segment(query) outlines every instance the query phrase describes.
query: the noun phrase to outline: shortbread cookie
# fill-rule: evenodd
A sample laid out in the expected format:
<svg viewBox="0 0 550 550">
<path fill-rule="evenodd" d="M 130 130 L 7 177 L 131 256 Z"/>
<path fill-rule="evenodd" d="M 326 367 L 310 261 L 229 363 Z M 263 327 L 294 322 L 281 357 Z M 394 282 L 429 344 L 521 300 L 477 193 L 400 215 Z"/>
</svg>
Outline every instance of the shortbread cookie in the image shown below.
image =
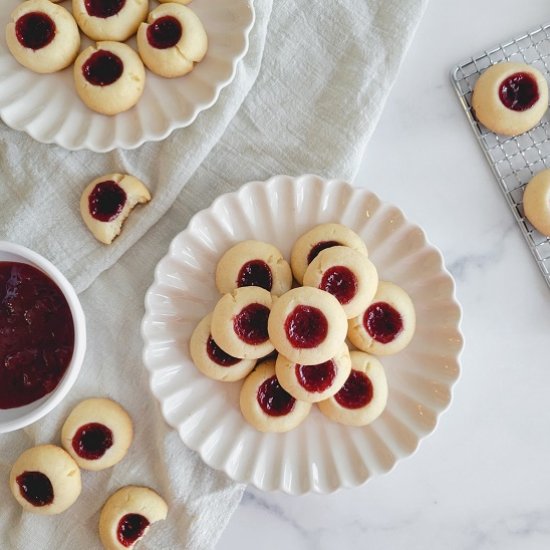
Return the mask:
<svg viewBox="0 0 550 550">
<path fill-rule="evenodd" d="M 352 344 L 361 350 L 377 355 L 387 355 L 396 353 L 402 350 L 410 343 L 415 331 L 416 319 L 414 305 L 408 294 L 400 287 L 392 282 L 380 281 L 377 292 L 371 304 L 358 316 L 349 320 L 348 337 Z"/>
<path fill-rule="evenodd" d="M 106 40 L 123 42 L 135 34 L 140 23 L 145 20 L 149 7 L 149 0 L 72 0 L 72 10 L 78 25 L 84 34 L 93 40 L 100 41 Z"/>
<path fill-rule="evenodd" d="M 256 359 L 246 359 L 236 358 L 228 354 L 223 350 L 219 346 L 212 337 L 210 328 L 212 316 L 210 313 L 200 321 L 193 332 L 190 341 L 190 354 L 195 365 L 201 372 L 210 378 L 217 380 L 228 382 L 236 381 L 244 378 L 249 374 L 256 364 Z"/>
<path fill-rule="evenodd" d="M 373 263 L 362 253 L 345 246 L 334 246 L 321 251 L 309 265 L 303 277 L 303 284 L 321 289 L 335 296 L 342 306 L 348 319 L 360 314 L 371 301 L 375 295 L 378 284 L 378 273 Z"/>
<path fill-rule="evenodd" d="M 211 333 L 214 340 L 224 351 L 235 358 L 256 359 L 266 356 L 274 350 L 273 345 L 269 339 L 267 326 L 272 304 L 272 295 L 263 288 L 250 286 L 236 289 L 232 292 L 224 295 L 217 303 L 212 313 L 211 326 Z"/>
<path fill-rule="evenodd" d="M 77 93 L 83 102 L 91 109 L 101 114 L 112 115 L 128 110 L 138 102 L 143 92 L 145 84 L 145 69 L 141 60 L 137 53 L 127 44 L 109 41 L 98 42 L 96 46 L 90 46 L 80 53 L 74 64 L 74 78 Z"/>
<path fill-rule="evenodd" d="M 523 197 L 523 202 L 524 214 L 532 225 L 543 235 L 550 236 L 550 168 L 540 172 L 530 180 L 525 189 Z"/>
<path fill-rule="evenodd" d="M 510 136 L 518 135 L 528 131 L 538 124 L 548 108 L 548 85 L 543 75 L 535 68 L 524 63 L 506 62 L 501 62 L 490 67 L 484 71 L 475 84 L 471 102 L 475 116 L 479 122 L 495 133 Z"/>
<path fill-rule="evenodd" d="M 342 307 L 334 296 L 324 291 L 311 287 L 299 287 L 291 290 L 275 300 L 269 317 L 268 326 L 269 336 L 276 350 L 291 361 L 305 365 L 319 364 L 329 360 L 337 354 L 346 337 L 347 323 L 346 316 Z"/>
<path fill-rule="evenodd" d="M 333 395 L 343 386 L 349 375 L 351 368 L 350 354 L 348 347 L 344 342 L 337 354 L 329 360 L 319 364 L 311 365 L 303 365 L 290 361 L 279 353 L 275 363 L 276 374 L 281 386 L 296 399 L 312 403 L 321 401 Z"/>
<path fill-rule="evenodd" d="M 138 51 L 145 65 L 154 73 L 167 78 L 183 76 L 192 70 L 195 63 L 200 62 L 205 56 L 208 46 L 207 34 L 199 17 L 189 8 L 177 3 L 166 3 L 159 6 L 150 12 L 146 22 L 140 25 L 137 34 L 137 43 Z"/>
<path fill-rule="evenodd" d="M 192 0 L 158 0 L 159 3 L 176 3 L 186 5 L 192 2 L 190 1 Z"/>
<path fill-rule="evenodd" d="M 79 467 L 67 452 L 61 448 L 53 445 L 41 445 L 26 450 L 18 458 L 11 469 L 9 482 L 12 493 L 24 510 L 40 514 L 49 515 L 59 514 L 71 506 L 81 493 L 81 477 Z"/>
<path fill-rule="evenodd" d="M 136 205 L 148 202 L 151 198 L 149 191 L 141 181 L 134 177 L 126 174 L 113 173 L 94 179 L 84 190 L 81 196 L 80 205 L 81 215 L 87 227 L 100 242 L 110 244 L 120 233 L 124 222 L 132 210 Z"/>
<path fill-rule="evenodd" d="M 106 550 L 127 550 L 134 547 L 136 543 L 144 537 L 150 525 L 158 521 L 166 519 L 168 510 L 165 500 L 154 491 L 146 487 L 132 486 L 127 486 L 120 489 L 108 498 L 102 508 L 99 519 L 99 534 L 101 542 Z"/>
<path fill-rule="evenodd" d="M 360 351 L 352 351 L 350 355 L 352 368 L 350 375 L 341 389 L 333 396 L 317 405 L 324 415 L 339 423 L 351 426 L 364 426 L 374 421 L 383 411 L 386 405 L 388 396 L 388 386 L 383 366 L 376 357 Z"/>
<path fill-rule="evenodd" d="M 364 254 L 367 255 L 367 249 L 365 243 L 354 231 L 343 225 L 335 223 L 325 223 L 317 226 L 305 233 L 296 240 L 292 249 L 290 262 L 293 274 L 296 280 L 302 285 L 303 277 L 308 265 L 313 261 L 320 251 L 335 246 L 347 246 Z"/>
<path fill-rule="evenodd" d="M 290 290 L 292 283 L 292 273 L 289 265 L 276 247 L 268 243 L 252 240 L 246 240 L 235 245 L 226 251 L 218 262 L 216 270 L 216 285 L 221 294 L 225 294 L 239 287 L 250 286 L 259 286 L 278 296 Z"/>
<path fill-rule="evenodd" d="M 71 411 L 62 428 L 61 435 L 61 442 L 63 446 L 81 468 L 88 470 L 98 471 L 113 466 L 124 458 L 133 439 L 133 427 L 131 419 L 127 412 L 117 403 L 107 398 L 91 398 L 81 402 Z"/>
<path fill-rule="evenodd" d="M 18 5 L 11 15 L 11 20 L 6 27 L 6 43 L 14 58 L 22 65 L 37 73 L 52 73 L 63 69 L 71 64 L 77 56 L 80 46 L 80 34 L 76 23 L 70 12 L 63 7 L 54 4 L 48 0 L 29 0 Z"/>
<path fill-rule="evenodd" d="M 247 377 L 242 386 L 240 396 L 240 408 L 245 419 L 256 429 L 263 432 L 285 432 L 293 429 L 304 420 L 311 410 L 311 403 L 297 400 L 284 390 L 277 379 L 275 372 L 275 363 L 272 359 L 258 364 L 254 371 Z"/>
</svg>

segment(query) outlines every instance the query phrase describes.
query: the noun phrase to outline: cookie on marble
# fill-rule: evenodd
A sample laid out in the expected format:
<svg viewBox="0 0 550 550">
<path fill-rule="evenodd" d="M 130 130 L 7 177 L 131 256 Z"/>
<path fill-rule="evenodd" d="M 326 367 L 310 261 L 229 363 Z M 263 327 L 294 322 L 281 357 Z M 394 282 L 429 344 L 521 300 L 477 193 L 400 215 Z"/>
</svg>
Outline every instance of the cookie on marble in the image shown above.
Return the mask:
<svg viewBox="0 0 550 550">
<path fill-rule="evenodd" d="M 96 239 L 105 244 L 109 244 L 120 234 L 123 224 L 136 205 L 146 203 L 152 198 L 145 185 L 135 177 L 125 174 L 114 173 L 98 177 L 88 184 L 81 195 L 80 210 L 83 221 Z"/>
<path fill-rule="evenodd" d="M 9 481 L 10 488 L 15 498 L 25 511 L 47 515 L 53 515 L 61 513 L 71 506 L 81 493 L 81 477 L 79 467 L 70 455 L 63 449 L 54 445 L 39 445 L 23 452 L 12 466 Z"/>
<path fill-rule="evenodd" d="M 523 200 L 523 207 L 525 216 L 534 227 L 543 235 L 550 236 L 550 168 L 540 172 L 529 181 L 524 191 Z"/>
<path fill-rule="evenodd" d="M 341 389 L 333 396 L 326 400 L 318 403 L 319 408 L 322 413 L 333 421 L 350 426 L 364 426 L 369 424 L 379 417 L 386 405 L 388 396 L 388 386 L 384 369 L 381 363 L 376 357 L 360 351 L 353 351 L 349 354 L 351 358 L 351 371 L 348 378 Z"/>
<path fill-rule="evenodd" d="M 389 355 L 399 352 L 409 344 L 415 332 L 416 320 L 415 309 L 411 299 L 404 289 L 394 283 L 380 280 L 376 294 L 371 304 L 357 316 L 348 321 L 348 337 L 352 344 L 363 351 L 377 355 Z"/>
<path fill-rule="evenodd" d="M 107 499 L 102 508 L 99 519 L 99 534 L 101 542 L 106 550 L 126 550 L 134 547 L 136 543 L 144 537 L 151 524 L 167 518 L 168 507 L 164 499 L 154 491 L 146 487 L 136 486 L 127 486 L 118 490 Z"/>
<path fill-rule="evenodd" d="M 278 296 L 290 290 L 292 283 L 292 274 L 290 266 L 276 247 L 268 243 L 254 240 L 246 240 L 234 245 L 223 254 L 216 267 L 216 285 L 221 294 L 229 293 L 236 288 L 247 286 L 259 286 Z"/>
<path fill-rule="evenodd" d="M 311 409 L 311 403 L 297 400 L 284 390 L 278 381 L 275 371 L 275 362 L 271 359 L 258 364 L 245 380 L 242 386 L 240 396 L 240 405 L 241 411 L 246 421 L 259 431 L 266 432 L 287 432 L 299 425 L 307 416 Z"/>
<path fill-rule="evenodd" d="M 347 319 L 343 309 L 335 297 L 324 291 L 311 287 L 297 287 L 275 299 L 268 322 L 268 330 L 271 341 L 277 352 L 294 362 L 305 365 L 319 364 L 329 360 L 337 354 L 346 337 L 347 325 Z"/>
<path fill-rule="evenodd" d="M 160 5 L 149 13 L 146 22 L 141 24 L 137 32 L 137 45 L 139 54 L 147 68 L 156 74 L 168 78 L 183 76 L 191 71 L 196 63 L 200 62 L 206 54 L 208 46 L 208 40 L 206 32 L 200 19 L 190 8 L 178 3 L 171 2 Z"/>
<path fill-rule="evenodd" d="M 524 63 L 510 62 L 502 62 L 493 65 L 486 69 L 475 83 L 471 103 L 475 116 L 480 123 L 493 132 L 508 136 L 515 136 L 528 131 L 538 124 L 548 108 L 548 85 L 542 73 L 534 67 Z"/>
<path fill-rule="evenodd" d="M 97 471 L 111 467 L 122 460 L 130 447 L 133 437 L 133 427 L 131 418 L 124 408 L 117 403 L 107 398 L 90 398 L 79 403 L 71 412 L 63 425 L 61 432 L 61 444 L 82 469 Z"/>
<path fill-rule="evenodd" d="M 46 0 L 29 0 L 18 5 L 11 14 L 11 21 L 7 24 L 5 34 L 7 46 L 14 58 L 23 66 L 37 73 L 52 73 L 63 69 L 71 64 L 77 56 L 80 46 L 80 34 L 76 23 L 70 12 L 63 7 Z"/>
<path fill-rule="evenodd" d="M 349 375 L 351 368 L 350 352 L 348 346 L 344 343 L 336 355 L 323 363 L 311 365 L 302 365 L 289 360 L 280 353 L 277 357 L 275 365 L 276 375 L 280 384 L 290 395 L 299 400 L 314 403 L 324 400 L 333 395 L 343 386 Z"/>
</svg>

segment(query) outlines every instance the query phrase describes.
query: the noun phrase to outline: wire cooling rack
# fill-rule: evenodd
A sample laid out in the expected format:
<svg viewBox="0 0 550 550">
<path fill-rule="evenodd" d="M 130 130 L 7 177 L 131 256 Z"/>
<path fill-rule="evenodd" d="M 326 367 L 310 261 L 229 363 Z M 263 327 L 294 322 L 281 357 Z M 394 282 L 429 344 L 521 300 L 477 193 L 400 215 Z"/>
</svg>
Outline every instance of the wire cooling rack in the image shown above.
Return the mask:
<svg viewBox="0 0 550 550">
<path fill-rule="evenodd" d="M 550 167 L 550 112 L 546 113 L 541 122 L 529 132 L 515 137 L 507 137 L 494 134 L 476 121 L 471 108 L 471 98 L 474 85 L 481 73 L 491 65 L 503 61 L 523 62 L 535 67 L 550 81 L 550 23 L 470 58 L 454 67 L 451 72 L 451 80 L 479 143 L 526 241 L 548 285 L 550 286 L 550 237 L 538 233 L 524 216 L 522 202 L 524 188 L 531 178 L 540 171 Z"/>
</svg>

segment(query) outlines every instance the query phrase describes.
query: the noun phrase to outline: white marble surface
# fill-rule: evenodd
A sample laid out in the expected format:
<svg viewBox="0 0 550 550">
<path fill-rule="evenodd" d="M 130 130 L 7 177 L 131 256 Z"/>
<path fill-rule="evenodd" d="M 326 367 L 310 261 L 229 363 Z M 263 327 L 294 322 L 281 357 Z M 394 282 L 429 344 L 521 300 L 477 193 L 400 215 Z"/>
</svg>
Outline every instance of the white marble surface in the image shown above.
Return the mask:
<svg viewBox="0 0 550 550">
<path fill-rule="evenodd" d="M 464 309 L 462 326 L 466 343 L 462 358 L 462 372 L 450 409 L 442 416 L 436 431 L 423 441 L 415 455 L 399 463 L 391 473 L 371 480 L 362 487 L 325 496 L 311 495 L 300 497 L 263 493 L 250 487 L 218 546 L 219 550 L 342 549 L 346 548 L 395 549 L 543 550 L 550 546 L 550 292 L 536 266 L 467 123 L 448 78 L 451 67 L 469 56 L 550 20 L 550 7 L 547 1 L 487 0 L 431 0 L 375 133 L 366 150 L 355 184 L 370 188 L 384 200 L 402 207 L 407 217 L 424 228 L 431 242 L 441 249 L 457 284 L 457 295 Z"/>
</svg>

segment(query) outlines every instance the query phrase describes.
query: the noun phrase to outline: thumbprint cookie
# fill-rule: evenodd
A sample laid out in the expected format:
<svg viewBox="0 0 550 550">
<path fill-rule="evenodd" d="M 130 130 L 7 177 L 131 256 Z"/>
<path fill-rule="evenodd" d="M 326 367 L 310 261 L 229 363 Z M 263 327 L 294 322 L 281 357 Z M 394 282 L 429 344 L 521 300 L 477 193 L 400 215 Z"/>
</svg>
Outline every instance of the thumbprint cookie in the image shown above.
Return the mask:
<svg viewBox="0 0 550 550">
<path fill-rule="evenodd" d="M 523 202 L 524 214 L 533 226 L 543 235 L 550 236 L 550 168 L 540 172 L 529 181 L 525 189 L 523 197 Z"/>
</svg>

